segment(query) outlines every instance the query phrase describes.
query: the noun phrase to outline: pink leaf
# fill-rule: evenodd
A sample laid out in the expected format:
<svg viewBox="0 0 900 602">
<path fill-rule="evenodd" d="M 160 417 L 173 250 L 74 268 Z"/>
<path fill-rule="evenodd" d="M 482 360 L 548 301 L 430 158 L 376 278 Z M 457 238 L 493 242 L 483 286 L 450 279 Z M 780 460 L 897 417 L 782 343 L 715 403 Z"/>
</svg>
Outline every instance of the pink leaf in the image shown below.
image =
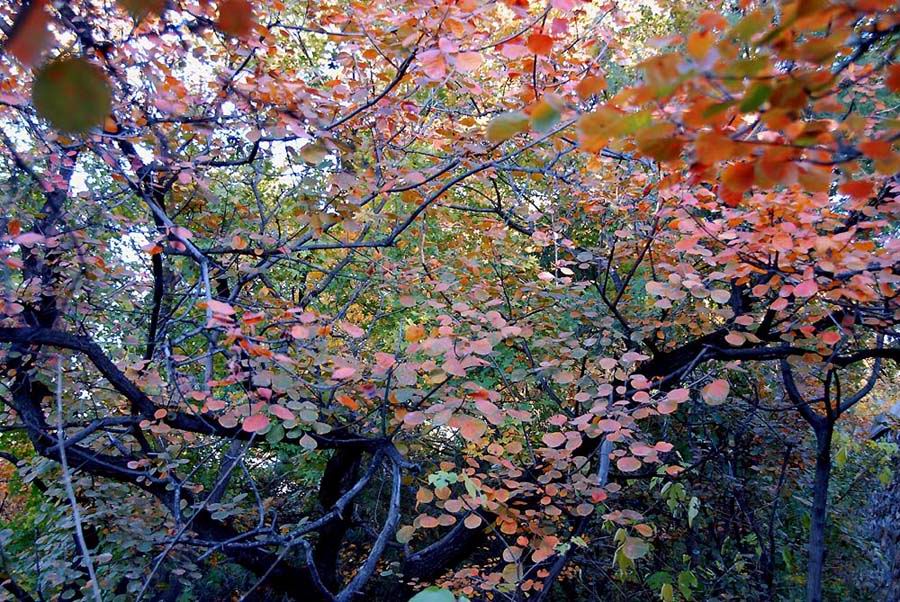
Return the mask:
<svg viewBox="0 0 900 602">
<path fill-rule="evenodd" d="M 565 443 L 566 439 L 565 435 L 560 432 L 553 432 L 551 433 L 547 433 L 542 437 L 542 441 L 549 447 L 553 448 L 558 447 Z"/>
<path fill-rule="evenodd" d="M 242 425 L 243 430 L 250 433 L 254 433 L 264 429 L 269 425 L 269 418 L 262 414 L 255 414 L 245 419 Z"/>
<path fill-rule="evenodd" d="M 15 243 L 23 246 L 30 247 L 38 243 L 44 242 L 45 237 L 37 233 L 33 232 L 29 232 L 20 235 L 14 239 Z"/>
<path fill-rule="evenodd" d="M 288 421 L 292 421 L 296 419 L 292 412 L 285 407 L 278 404 L 274 404 L 269 407 L 269 411 L 275 416 L 283 420 Z"/>
<path fill-rule="evenodd" d="M 482 56 L 477 52 L 461 52 L 455 56 L 455 66 L 458 71 L 465 73 L 471 72 L 479 67 L 482 63 Z"/>
<path fill-rule="evenodd" d="M 335 370 L 332 375 L 332 379 L 339 380 L 347 379 L 351 377 L 356 373 L 356 369 L 352 367 L 342 367 Z"/>
<path fill-rule="evenodd" d="M 484 433 L 487 427 L 485 423 L 480 420 L 467 416 L 460 416 L 455 420 L 456 426 L 460 429 L 460 433 L 463 438 L 471 442 L 478 442 Z"/>
<path fill-rule="evenodd" d="M 727 380 L 723 379 L 717 379 L 705 386 L 701 391 L 701 395 L 706 403 L 710 405 L 718 405 L 726 401 L 730 390 L 730 386 Z"/>
<path fill-rule="evenodd" d="M 354 338 L 359 338 L 365 335 L 365 330 L 354 324 L 345 321 L 340 323 L 340 328 L 350 336 Z"/>
<path fill-rule="evenodd" d="M 529 50 L 524 45 L 518 44 L 504 44 L 500 50 L 501 54 L 508 59 L 514 60 L 530 54 Z"/>
<path fill-rule="evenodd" d="M 423 412 L 417 411 L 406 413 L 403 419 L 404 423 L 411 426 L 415 426 L 424 423 L 426 418 Z"/>
<path fill-rule="evenodd" d="M 794 295 L 800 297 L 810 297 L 814 295 L 818 292 L 818 287 L 816 282 L 814 279 L 810 279 L 798 284 L 793 291 Z"/>
<path fill-rule="evenodd" d="M 619 459 L 616 464 L 618 469 L 623 472 L 633 472 L 639 469 L 642 465 L 641 461 L 636 458 L 628 456 Z"/>
<path fill-rule="evenodd" d="M 231 305 L 217 300 L 211 299 L 206 302 L 207 307 L 214 313 L 224 315 L 231 315 L 235 313 L 234 309 Z"/>
</svg>

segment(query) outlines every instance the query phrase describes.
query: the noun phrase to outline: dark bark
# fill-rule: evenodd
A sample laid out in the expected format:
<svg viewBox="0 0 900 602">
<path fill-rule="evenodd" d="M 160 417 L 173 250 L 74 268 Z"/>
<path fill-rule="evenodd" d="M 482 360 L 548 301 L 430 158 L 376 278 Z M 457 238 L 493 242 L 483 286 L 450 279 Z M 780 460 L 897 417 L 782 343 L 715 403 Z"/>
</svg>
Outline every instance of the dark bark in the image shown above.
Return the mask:
<svg viewBox="0 0 900 602">
<path fill-rule="evenodd" d="M 331 591 L 336 591 L 340 588 L 339 567 L 339 552 L 347 532 L 352 524 L 351 518 L 353 503 L 352 501 L 337 519 L 324 526 L 320 531 L 314 553 L 315 562 L 323 584 Z M 361 451 L 353 449 L 337 449 L 327 463 L 320 485 L 319 500 L 323 510 L 328 511 L 356 482 L 361 459 Z"/>
<path fill-rule="evenodd" d="M 808 550 L 807 602 L 823 602 L 823 579 L 825 555 L 825 543 L 827 516 L 827 502 L 832 461 L 831 456 L 831 446 L 833 431 L 833 423 L 829 420 L 823 427 L 816 429 L 816 456 L 813 497 L 813 504 L 811 512 L 811 521 Z"/>
</svg>

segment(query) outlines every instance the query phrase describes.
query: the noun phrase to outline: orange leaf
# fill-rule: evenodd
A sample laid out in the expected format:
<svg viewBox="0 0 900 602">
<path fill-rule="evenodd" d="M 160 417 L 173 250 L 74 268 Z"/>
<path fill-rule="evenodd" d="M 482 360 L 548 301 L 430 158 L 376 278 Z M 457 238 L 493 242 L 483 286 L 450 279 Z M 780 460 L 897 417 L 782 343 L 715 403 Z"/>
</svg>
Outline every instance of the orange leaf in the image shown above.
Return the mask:
<svg viewBox="0 0 900 602">
<path fill-rule="evenodd" d="M 885 140 L 871 140 L 859 144 L 859 149 L 868 157 L 874 159 L 886 159 L 890 158 L 892 151 L 891 144 Z"/>
<path fill-rule="evenodd" d="M 422 68 L 426 75 L 432 79 L 439 80 L 446 76 L 447 71 L 447 67 L 443 52 L 438 49 L 433 49 L 419 54 L 419 60 Z"/>
<path fill-rule="evenodd" d="M 753 162 L 739 162 L 728 166 L 724 171 L 722 177 L 723 185 L 730 190 L 742 194 L 752 186 L 754 182 L 755 169 Z"/>
<path fill-rule="evenodd" d="M 695 31 L 690 34 L 686 44 L 688 52 L 692 57 L 698 60 L 703 59 L 708 53 L 714 41 L 712 34 L 707 31 L 703 31 L 699 32 Z"/>
<path fill-rule="evenodd" d="M 419 325 L 411 325 L 406 329 L 404 337 L 406 341 L 410 343 L 414 343 L 422 340 L 425 336 L 425 330 L 423 326 Z"/>
<path fill-rule="evenodd" d="M 594 76 L 588 76 L 582 79 L 576 86 L 576 92 L 581 100 L 586 100 L 592 96 L 597 94 L 607 88 L 607 83 L 604 77 L 600 75 L 596 75 Z"/>
<path fill-rule="evenodd" d="M 463 438 L 471 442 L 478 442 L 484 433 L 487 427 L 485 423 L 480 420 L 471 417 L 466 416 L 458 418 L 460 434 Z"/>
<path fill-rule="evenodd" d="M 697 21 L 700 26 L 706 29 L 724 29 L 728 24 L 727 20 L 720 14 L 712 11 L 708 11 L 703 13 L 699 16 Z"/>
<path fill-rule="evenodd" d="M 467 73 L 477 69 L 482 64 L 483 60 L 481 54 L 477 52 L 461 52 L 454 57 L 455 68 L 460 72 Z"/>
<path fill-rule="evenodd" d="M 535 33 L 528 37 L 526 45 L 532 52 L 538 55 L 548 55 L 552 52 L 553 40 L 549 35 L 539 33 Z"/>
<path fill-rule="evenodd" d="M 856 200 L 863 200 L 868 198 L 871 196 L 874 189 L 874 183 L 868 180 L 859 180 L 857 181 L 847 181 L 841 184 L 838 189 L 841 193 L 851 197 Z"/>
<path fill-rule="evenodd" d="M 349 409 L 353 411 L 357 410 L 360 406 L 353 398 L 345 394 L 341 394 L 336 397 L 336 401 L 340 404 Z"/>
</svg>

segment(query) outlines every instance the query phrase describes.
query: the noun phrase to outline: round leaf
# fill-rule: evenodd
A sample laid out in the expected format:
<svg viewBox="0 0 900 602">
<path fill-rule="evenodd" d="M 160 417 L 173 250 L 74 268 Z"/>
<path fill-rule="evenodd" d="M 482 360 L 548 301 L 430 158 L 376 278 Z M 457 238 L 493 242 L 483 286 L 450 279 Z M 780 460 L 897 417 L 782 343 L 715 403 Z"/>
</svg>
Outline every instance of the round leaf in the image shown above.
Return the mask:
<svg viewBox="0 0 900 602">
<path fill-rule="evenodd" d="M 102 123 L 110 111 L 111 99 L 111 88 L 103 72 L 96 66 L 81 58 L 64 58 L 50 63 L 39 71 L 35 78 L 32 91 L 33 103 L 39 113 L 58 129 L 71 132 L 84 132 L 97 125 Z"/>
<path fill-rule="evenodd" d="M 409 602 L 456 602 L 455 598 L 452 593 L 448 590 L 432 586 L 418 593 L 409 600 Z"/>
</svg>

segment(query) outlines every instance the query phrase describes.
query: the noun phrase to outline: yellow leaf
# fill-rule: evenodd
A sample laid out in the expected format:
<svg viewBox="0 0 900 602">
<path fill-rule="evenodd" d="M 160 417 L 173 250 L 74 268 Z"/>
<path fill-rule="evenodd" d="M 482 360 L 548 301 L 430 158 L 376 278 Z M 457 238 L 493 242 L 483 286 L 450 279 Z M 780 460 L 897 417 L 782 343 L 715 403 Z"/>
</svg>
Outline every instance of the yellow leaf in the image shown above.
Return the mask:
<svg viewBox="0 0 900 602">
<path fill-rule="evenodd" d="M 528 118 L 524 115 L 518 112 L 501 114 L 494 119 L 488 124 L 486 134 L 489 141 L 496 143 L 502 142 L 526 130 L 528 126 Z"/>
</svg>

